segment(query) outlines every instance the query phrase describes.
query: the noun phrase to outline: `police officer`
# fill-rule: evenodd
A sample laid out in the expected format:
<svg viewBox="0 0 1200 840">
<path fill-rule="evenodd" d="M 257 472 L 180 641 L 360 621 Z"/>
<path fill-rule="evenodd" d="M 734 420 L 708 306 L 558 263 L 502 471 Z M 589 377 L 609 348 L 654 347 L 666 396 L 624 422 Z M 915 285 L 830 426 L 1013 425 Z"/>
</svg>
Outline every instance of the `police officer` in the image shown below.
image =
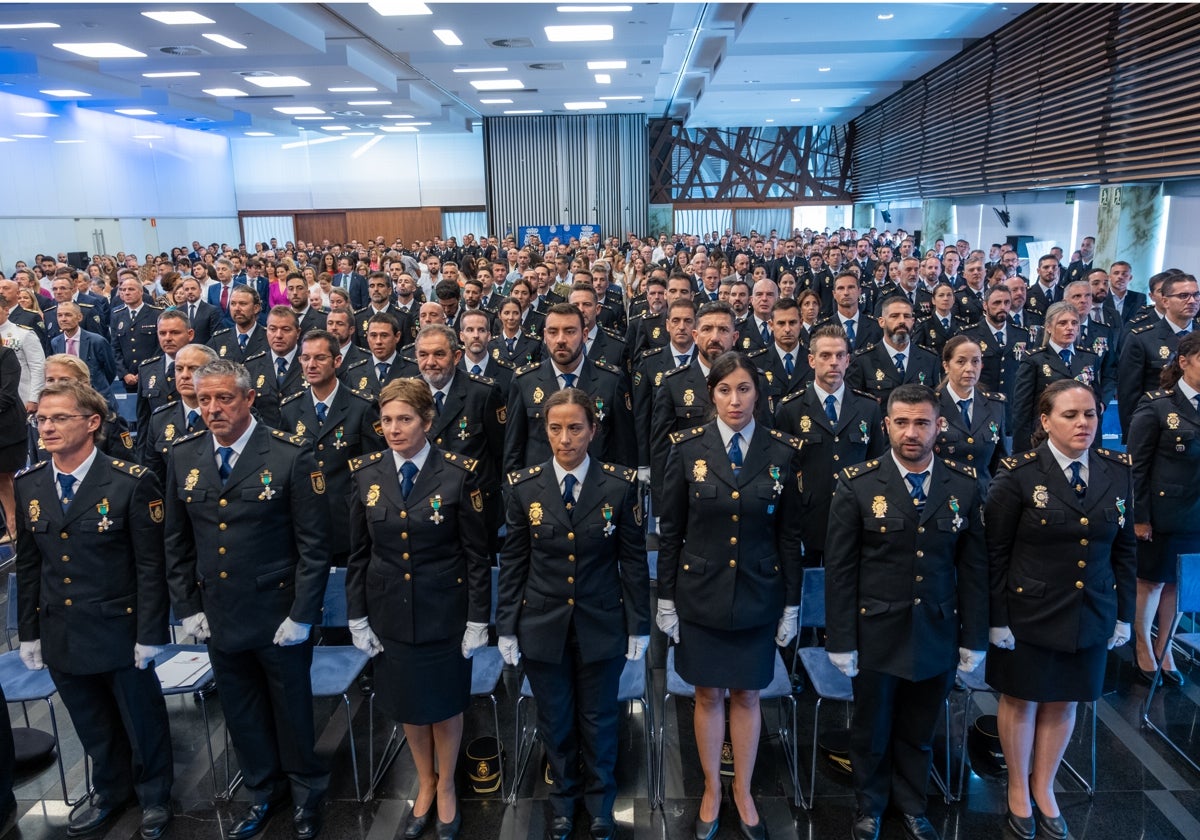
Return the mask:
<svg viewBox="0 0 1200 840">
<path fill-rule="evenodd" d="M 67 836 L 90 834 L 110 824 L 135 794 L 143 809 L 141 835 L 148 840 L 161 837 L 170 819 L 170 790 L 174 775 L 167 713 L 153 663 L 169 639 L 167 625 L 168 603 L 162 542 L 164 510 L 162 490 L 154 474 L 142 467 L 103 456 L 94 445 L 108 407 L 102 397 L 85 383 L 61 382 L 46 386 L 38 403 L 37 424 L 50 458 L 31 467 L 16 478 L 20 658 L 29 669 L 48 668 L 92 764 L 93 794 L 71 813 Z"/>
<path fill-rule="evenodd" d="M 377 397 L 384 385 L 404 375 L 405 363 L 398 350 L 398 344 L 402 335 L 399 324 L 391 314 L 383 313 L 369 319 L 367 329 L 367 341 L 370 352 L 369 357 L 347 367 L 341 374 L 342 381 L 354 389 Z"/>
<path fill-rule="evenodd" d="M 693 336 L 697 306 L 692 300 L 676 300 L 668 307 L 666 323 L 670 339 L 667 346 L 644 351 L 633 369 L 632 394 L 637 442 L 639 481 L 651 482 L 651 431 L 654 395 L 668 372 L 676 368 L 690 364 L 698 352 Z"/>
<path fill-rule="evenodd" d="M 1032 349 L 1029 331 L 1012 323 L 1010 316 L 1012 294 L 1003 283 L 989 288 L 985 296 L 984 317 L 976 324 L 960 333 L 978 344 L 981 349 L 981 366 L 978 383 L 982 389 L 1005 396 L 1005 428 L 1011 433 L 1013 426 L 1011 406 L 1014 399 L 1017 367 L 1024 355 Z"/>
<path fill-rule="evenodd" d="M 805 383 L 812 378 L 812 369 L 808 363 L 808 353 L 800 345 L 802 330 L 800 308 L 794 299 L 778 299 L 772 306 L 769 318 L 771 343 L 748 354 L 765 378 L 769 409 L 774 413 L 784 398 L 803 389 Z"/>
<path fill-rule="evenodd" d="M 881 319 L 883 334 L 880 340 L 856 351 L 846 375 L 847 382 L 852 388 L 872 394 L 882 405 L 886 403 L 891 391 L 901 384 L 915 383 L 933 387 L 939 379 L 937 358 L 931 353 L 912 344 L 910 340 L 914 324 L 911 303 L 902 296 L 893 295 L 884 302 Z"/>
<path fill-rule="evenodd" d="M 987 644 L 988 572 L 981 516 L 982 501 L 975 469 L 933 456 L 939 413 L 937 396 L 925 386 L 908 382 L 890 393 L 886 423 L 891 453 L 842 470 L 833 498 L 825 552 L 827 651 L 832 663 L 855 681 L 850 754 L 858 810 L 851 833 L 854 840 L 876 840 L 888 804 L 901 813 L 906 834 L 914 840 L 937 840 L 938 834 L 925 815 L 933 734 L 958 666 L 970 672 L 982 662 Z"/>
<path fill-rule="evenodd" d="M 241 362 L 268 349 L 264 319 L 260 318 L 262 299 L 252 286 L 241 284 L 234 286 L 229 296 L 229 315 L 234 325 L 214 332 L 209 343 L 218 353 L 219 357 Z"/>
<path fill-rule="evenodd" d="M 787 395 L 775 412 L 776 428 L 800 440 L 802 534 L 805 566 L 816 567 L 822 564 L 830 504 L 837 475 L 843 467 L 877 457 L 887 448 L 879 404 L 871 395 L 849 389 L 844 380 L 850 357 L 849 343 L 841 326 L 827 325 L 814 331 L 808 351 L 808 363 L 813 371 L 813 381 L 806 389 Z"/>
<path fill-rule="evenodd" d="M 337 377 L 340 358 L 336 339 L 325 330 L 313 330 L 305 335 L 297 359 L 307 386 L 285 398 L 280 407 L 282 429 L 306 440 L 325 478 L 326 490 L 324 498 L 329 508 L 331 523 L 347 523 L 349 514 L 350 476 L 349 463 L 354 458 L 381 449 L 383 445 L 378 409 L 370 395 L 341 384 Z M 349 558 L 350 542 L 347 527 L 335 527 L 331 534 L 330 552 L 332 565 L 345 566 Z"/>
<path fill-rule="evenodd" d="M 594 840 L 611 840 L 616 830 L 612 812 L 617 790 L 614 773 L 617 756 L 618 687 L 625 660 L 641 660 L 649 642 L 649 583 L 642 515 L 633 470 L 592 459 L 587 451 L 596 430 L 595 403 L 586 392 L 571 387 L 556 392 L 546 400 L 545 421 L 553 459 L 509 475 L 508 528 L 501 565 L 497 618 L 500 650 L 506 662 L 514 667 L 522 657 L 537 704 L 539 728 L 555 781 L 550 797 L 552 816 L 547 835 L 554 840 L 570 838 L 577 801 L 582 797 L 591 816 L 590 835 Z"/>
<path fill-rule="evenodd" d="M 940 411 L 938 434 L 934 446 L 935 454 L 974 467 L 985 487 L 998 467 L 1000 459 L 1007 456 L 1004 395 L 993 394 L 977 387 L 982 361 L 982 354 L 978 344 L 962 335 L 949 339 L 942 353 L 942 363 L 945 377 L 938 388 Z"/>
<path fill-rule="evenodd" d="M 625 343 L 630 359 L 636 362 L 643 351 L 667 345 L 669 338 L 665 323 L 667 284 L 666 272 L 662 269 L 655 269 L 645 282 L 646 307 L 645 311 L 630 318 L 628 322 Z"/>
<path fill-rule="evenodd" d="M 193 341 L 194 333 L 185 313 L 179 309 L 163 310 L 158 317 L 157 329 L 157 341 L 162 353 L 142 361 L 138 369 L 137 398 L 137 427 L 139 435 L 149 428 L 151 415 L 159 409 L 178 398 L 175 382 L 175 357 L 178 350 Z M 139 446 L 141 462 L 145 463 L 144 450 Z"/>
<path fill-rule="evenodd" d="M 228 840 L 244 840 L 259 833 L 280 807 L 290 784 L 293 807 L 293 832 L 297 840 L 312 840 L 320 830 L 320 808 L 328 783 L 328 773 L 315 751 L 311 679 L 310 627 L 319 620 L 329 563 L 329 511 L 321 498 L 326 484 L 305 440 L 267 427 L 250 414 L 256 396 L 247 369 L 229 359 L 203 365 L 192 375 L 207 430 L 177 440 L 171 453 L 168 478 L 166 544 L 172 604 L 185 632 L 200 641 L 209 638 L 209 654 L 250 803 L 227 834 Z"/>
<path fill-rule="evenodd" d="M 280 408 L 282 400 L 304 387 L 303 367 L 298 360 L 298 349 L 301 332 L 298 316 L 290 307 L 280 305 L 272 308 L 268 316 L 266 330 L 268 351 L 248 356 L 244 364 L 252 379 L 252 385 L 256 393 L 254 406 L 264 423 L 273 428 L 283 428 Z"/>
<path fill-rule="evenodd" d="M 507 362 L 517 368 L 523 367 L 542 358 L 542 348 L 538 334 L 522 327 L 521 319 L 522 311 L 522 303 L 515 298 L 506 298 L 500 301 L 497 316 L 499 328 L 495 337 L 491 339 L 487 346 L 488 353 L 493 359 Z M 527 285 L 519 281 L 520 289 L 527 289 Z"/>
<path fill-rule="evenodd" d="M 367 347 L 367 335 L 370 318 L 376 314 L 387 313 L 396 319 L 401 333 L 406 336 L 413 334 L 412 323 L 416 321 L 415 312 L 400 312 L 393 301 L 393 282 L 384 272 L 373 272 L 366 281 L 369 303 L 354 313 L 358 339 L 361 346 Z M 397 268 L 403 264 L 396 263 Z"/>
<path fill-rule="evenodd" d="M 149 425 L 139 433 L 140 457 L 142 464 L 152 470 L 164 486 L 167 476 L 167 463 L 172 445 L 178 439 L 205 428 L 192 377 L 193 372 L 206 363 L 218 360 L 217 352 L 205 345 L 193 343 L 181 348 L 175 355 L 175 366 L 174 379 L 179 398 L 157 409 L 151 417 Z"/>
<path fill-rule="evenodd" d="M 604 362 L 622 370 L 627 370 L 629 363 L 624 342 L 620 336 L 599 325 L 596 319 L 600 309 L 594 288 L 588 282 L 577 281 L 568 296 L 568 302 L 579 310 L 584 318 L 584 355 L 588 360 Z M 548 351 L 544 350 L 544 354 L 548 355 Z"/>
<path fill-rule="evenodd" d="M 162 309 L 143 302 L 143 288 L 134 275 L 126 275 L 120 282 L 117 290 L 124 305 L 114 309 L 110 317 L 111 322 L 110 333 L 112 340 L 118 377 L 124 384 L 127 392 L 134 393 L 138 391 L 138 373 L 141 362 L 159 352 L 157 341 L 157 317 Z"/>
<path fill-rule="evenodd" d="M 488 352 L 488 343 L 491 338 L 490 326 L 491 317 L 487 310 L 466 310 L 459 319 L 458 338 L 463 350 L 458 367 L 465 372 L 492 379 L 502 395 L 506 400 L 514 369 L 511 363 Z"/>
</svg>

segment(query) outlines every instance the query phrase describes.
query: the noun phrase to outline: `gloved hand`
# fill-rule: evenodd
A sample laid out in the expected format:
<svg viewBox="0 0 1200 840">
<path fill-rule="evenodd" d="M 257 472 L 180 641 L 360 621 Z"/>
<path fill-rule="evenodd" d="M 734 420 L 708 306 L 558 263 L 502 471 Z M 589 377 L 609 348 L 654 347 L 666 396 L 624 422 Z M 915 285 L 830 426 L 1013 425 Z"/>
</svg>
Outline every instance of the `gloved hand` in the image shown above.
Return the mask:
<svg viewBox="0 0 1200 840">
<path fill-rule="evenodd" d="M 625 658 L 631 661 L 638 661 L 642 659 L 648 647 L 649 641 L 649 636 L 643 636 L 629 635 L 627 651 Z"/>
<path fill-rule="evenodd" d="M 830 660 L 845 676 L 852 678 L 858 675 L 858 653 L 856 650 L 844 653 L 840 653 L 826 652 Z"/>
<path fill-rule="evenodd" d="M 660 630 L 675 642 L 679 643 L 679 620 L 673 601 L 660 599 L 657 606 L 656 623 Z"/>
<path fill-rule="evenodd" d="M 140 670 L 145 670 L 163 651 L 163 647 L 159 646 L 143 645 L 135 643 L 134 652 L 134 663 L 136 668 Z"/>
<path fill-rule="evenodd" d="M 639 466 L 637 469 L 637 480 L 642 483 L 649 483 L 651 479 L 651 468 L 648 466 Z"/>
<path fill-rule="evenodd" d="M 488 639 L 488 624 L 486 623 L 468 621 L 466 626 L 461 645 L 461 651 L 464 658 L 470 659 L 477 650 L 487 645 Z"/>
<path fill-rule="evenodd" d="M 41 641 L 40 639 L 31 641 L 21 641 L 19 648 L 19 657 L 28 670 L 42 670 L 45 666 L 42 658 L 41 649 Z"/>
<path fill-rule="evenodd" d="M 519 649 L 518 640 L 516 636 L 505 636 L 503 635 L 498 637 L 498 648 L 505 663 L 515 667 L 519 662 L 521 658 L 521 653 Z"/>
<path fill-rule="evenodd" d="M 367 653 L 370 658 L 383 651 L 383 646 L 370 627 L 368 617 L 348 620 L 348 628 L 351 632 L 353 645 L 361 651 Z"/>
<path fill-rule="evenodd" d="M 305 642 L 309 637 L 312 625 L 298 623 L 287 617 L 280 625 L 273 639 L 273 643 L 280 646 L 291 646 Z"/>
<path fill-rule="evenodd" d="M 1127 622 L 1117 621 L 1114 630 L 1113 635 L 1108 641 L 1108 649 L 1110 650 L 1123 645 L 1128 642 L 1131 636 L 1131 625 Z"/>
<path fill-rule="evenodd" d="M 1002 627 L 991 627 L 989 630 L 989 638 L 990 644 L 1002 649 L 1011 650 L 1015 649 L 1015 637 L 1007 625 Z"/>
<path fill-rule="evenodd" d="M 799 606 L 785 606 L 783 613 L 778 623 L 775 641 L 778 646 L 783 647 L 793 640 L 797 634 L 798 628 L 798 620 Z"/>
<path fill-rule="evenodd" d="M 194 637 L 197 643 L 203 642 L 210 638 L 211 634 L 205 613 L 200 612 L 182 619 L 182 627 L 185 635 Z"/>
<path fill-rule="evenodd" d="M 974 651 L 960 647 L 959 650 L 959 663 L 958 668 L 965 673 L 970 673 L 976 670 L 983 662 L 986 655 L 986 651 Z"/>
</svg>

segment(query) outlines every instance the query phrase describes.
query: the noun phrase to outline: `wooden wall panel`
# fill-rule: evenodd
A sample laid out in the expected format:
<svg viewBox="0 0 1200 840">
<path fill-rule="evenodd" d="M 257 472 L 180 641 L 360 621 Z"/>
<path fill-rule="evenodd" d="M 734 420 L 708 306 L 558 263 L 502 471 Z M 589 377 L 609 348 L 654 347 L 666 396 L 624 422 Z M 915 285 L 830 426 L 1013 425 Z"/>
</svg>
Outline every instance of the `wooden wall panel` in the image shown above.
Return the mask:
<svg viewBox="0 0 1200 840">
<path fill-rule="evenodd" d="M 295 217 L 295 231 L 298 239 L 315 242 L 318 246 L 326 239 L 333 243 L 342 243 L 347 241 L 347 213 L 342 211 L 332 212 L 297 213 Z"/>
<path fill-rule="evenodd" d="M 364 241 L 382 235 L 389 245 L 397 236 L 406 243 L 419 239 L 428 239 L 442 236 L 441 207 L 424 207 L 420 208 L 397 208 L 350 210 L 345 212 L 346 238 Z"/>
</svg>

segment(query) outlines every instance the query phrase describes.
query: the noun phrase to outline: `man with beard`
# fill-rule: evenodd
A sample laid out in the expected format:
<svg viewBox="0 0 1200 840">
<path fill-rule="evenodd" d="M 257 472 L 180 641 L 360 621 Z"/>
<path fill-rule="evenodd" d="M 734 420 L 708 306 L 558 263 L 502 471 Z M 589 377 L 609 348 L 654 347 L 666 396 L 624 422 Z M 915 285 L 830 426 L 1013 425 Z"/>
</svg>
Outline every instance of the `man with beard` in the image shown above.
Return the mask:
<svg viewBox="0 0 1200 840">
<path fill-rule="evenodd" d="M 648 278 L 646 285 L 646 310 L 641 314 L 630 319 L 625 342 L 629 358 L 636 362 L 644 351 L 666 345 L 668 340 L 665 322 L 667 282 L 664 272 L 657 270 Z"/>
<path fill-rule="evenodd" d="M 366 281 L 367 293 L 369 300 L 368 304 L 355 312 L 356 333 L 361 346 L 366 346 L 367 327 L 371 317 L 377 314 L 388 313 L 398 321 L 402 333 L 406 336 L 413 334 L 409 324 L 410 314 L 402 311 L 392 302 L 393 292 L 393 280 L 382 272 L 373 272 Z M 348 362 L 343 358 L 343 365 Z M 393 266 L 400 265 L 396 262 Z"/>
<path fill-rule="evenodd" d="M 691 301 L 682 299 L 672 302 L 668 307 L 666 323 L 669 337 L 669 345 L 645 351 L 635 368 L 633 378 L 633 398 L 635 425 L 637 433 L 639 481 L 651 482 L 650 430 L 654 394 L 662 383 L 665 374 L 675 368 L 689 364 L 696 357 L 697 349 L 693 337 L 697 306 Z M 714 273 L 718 270 L 710 267 Z"/>
<path fill-rule="evenodd" d="M 1012 429 L 1011 405 L 1014 395 L 1017 368 L 1024 355 L 1032 349 L 1029 331 L 1010 323 L 1009 313 L 1012 302 L 1012 296 L 1005 283 L 989 288 L 985 298 L 985 316 L 979 323 L 963 331 L 963 335 L 980 345 L 982 353 L 982 362 L 977 386 L 989 392 L 1003 394 L 1005 398 L 1005 429 Z"/>
<path fill-rule="evenodd" d="M 1127 289 L 1132 277 L 1132 269 L 1129 263 L 1122 261 L 1117 261 L 1111 264 L 1108 274 L 1107 294 L 1103 301 L 1103 309 L 1107 316 L 1106 322 L 1115 326 L 1122 326 L 1129 323 L 1147 304 L 1147 298 L 1145 294 Z"/>
<path fill-rule="evenodd" d="M 853 350 L 864 348 L 879 340 L 882 335 L 878 320 L 869 316 L 860 309 L 860 281 L 852 272 L 844 272 L 837 277 L 833 285 L 833 297 L 836 303 L 836 307 L 831 315 L 818 322 L 818 327 L 830 324 L 842 327 L 845 332 Z"/>
<path fill-rule="evenodd" d="M 894 296 L 885 301 L 882 314 L 883 339 L 856 352 L 847 372 L 846 381 L 851 388 L 869 393 L 885 405 L 892 390 L 904 383 L 918 383 L 933 388 L 940 379 L 940 362 L 932 353 L 909 343 L 914 321 L 911 304 L 903 296 Z"/>
<path fill-rule="evenodd" d="M 1075 281 L 1086 279 L 1088 275 L 1093 269 L 1093 262 L 1096 237 L 1088 236 L 1082 239 L 1079 249 L 1080 259 L 1071 263 L 1068 268 L 1064 280 L 1068 284 Z"/>
<path fill-rule="evenodd" d="M 163 354 L 142 361 L 138 371 L 138 393 L 136 409 L 139 433 L 149 427 L 151 414 L 177 398 L 175 383 L 175 354 L 194 339 L 194 334 L 183 310 L 173 309 L 162 312 L 157 321 L 157 340 Z M 139 447 L 142 463 L 144 463 L 145 451 Z"/>
<path fill-rule="evenodd" d="M 236 361 L 243 362 L 249 357 L 265 351 L 267 347 L 265 324 L 260 324 L 261 297 L 250 285 L 239 285 L 234 287 L 229 296 L 229 316 L 234 326 L 215 331 L 209 342 L 220 358 L 226 358 Z"/>
<path fill-rule="evenodd" d="M 356 332 L 352 313 L 348 309 L 332 310 L 327 314 L 326 323 L 326 330 L 333 335 L 339 346 L 339 353 L 342 358 L 339 368 L 338 377 L 349 366 L 365 360 L 368 356 L 367 352 L 356 343 Z"/>
<path fill-rule="evenodd" d="M 250 374 L 255 393 L 254 406 L 264 424 L 276 429 L 282 429 L 280 407 L 283 399 L 303 387 L 302 366 L 298 363 L 297 353 L 300 334 L 299 320 L 294 309 L 280 305 L 272 308 L 268 316 L 266 333 L 269 350 L 246 358 L 245 365 Z"/>
</svg>

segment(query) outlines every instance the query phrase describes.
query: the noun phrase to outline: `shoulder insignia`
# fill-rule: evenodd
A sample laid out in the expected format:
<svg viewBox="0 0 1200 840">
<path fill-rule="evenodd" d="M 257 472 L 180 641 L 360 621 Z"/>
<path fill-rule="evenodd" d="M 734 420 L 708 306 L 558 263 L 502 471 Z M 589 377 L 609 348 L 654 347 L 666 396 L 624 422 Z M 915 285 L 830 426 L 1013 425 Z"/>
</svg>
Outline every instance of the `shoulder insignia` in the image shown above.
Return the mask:
<svg viewBox="0 0 1200 840">
<path fill-rule="evenodd" d="M 508 480 L 510 484 L 514 485 L 518 484 L 539 474 L 542 470 L 542 466 L 536 465 L 520 470 L 508 473 Z"/>
<path fill-rule="evenodd" d="M 699 436 L 704 430 L 703 425 L 690 429 L 678 431 L 670 434 L 670 440 L 672 444 L 677 444 L 689 439 Z"/>
<path fill-rule="evenodd" d="M 651 356 L 660 354 L 664 352 L 666 348 L 665 344 L 664 346 L 656 347 L 645 351 L 641 354 L 641 358 L 646 358 Z"/>
<path fill-rule="evenodd" d="M 211 334 L 211 338 L 214 339 L 220 336 L 231 332 L 233 328 L 231 327 L 227 327 L 215 331 Z"/>
<path fill-rule="evenodd" d="M 1001 460 L 1002 465 L 1009 470 L 1013 470 L 1025 465 L 1032 463 L 1038 458 L 1036 450 L 1029 450 L 1019 456 L 1006 457 Z"/>
<path fill-rule="evenodd" d="M 762 346 L 754 351 L 744 354 L 748 359 L 754 359 L 760 356 L 767 354 L 770 348 L 766 346 Z"/>
<path fill-rule="evenodd" d="M 1146 324 L 1140 326 L 1134 327 L 1130 330 L 1131 334 L 1140 334 L 1145 332 L 1151 329 L 1155 326 L 1157 322 L 1154 323 Z"/>
<path fill-rule="evenodd" d="M 533 362 L 515 370 L 514 375 L 518 377 L 538 369 L 540 368 L 542 362 Z"/>
<path fill-rule="evenodd" d="M 374 399 L 371 394 L 345 386 L 345 390 L 352 395 L 366 402 L 373 402 Z"/>
<path fill-rule="evenodd" d="M 1169 389 L 1158 390 L 1145 393 L 1146 398 L 1152 400 L 1159 399 L 1173 395 L 1174 391 Z"/>
<path fill-rule="evenodd" d="M 943 463 L 950 468 L 966 475 L 973 479 L 977 477 L 977 474 L 975 468 L 969 465 L 961 464 L 956 461 L 947 459 L 943 459 Z"/>
<path fill-rule="evenodd" d="M 623 344 L 624 342 L 624 337 L 615 330 L 608 327 L 601 326 L 601 330 L 607 334 L 610 338 Z"/>
<path fill-rule="evenodd" d="M 1100 456 L 1126 466 L 1131 466 L 1131 458 L 1129 454 L 1124 452 L 1118 452 L 1111 450 L 1097 447 L 1094 451 Z"/>
<path fill-rule="evenodd" d="M 158 407 L 153 410 L 152 415 L 155 415 L 164 411 L 169 410 L 177 406 L 178 402 L 177 400 L 171 400 L 163 405 Z"/>
<path fill-rule="evenodd" d="M 797 438 L 774 429 L 768 430 L 771 437 L 793 448 L 799 452 L 802 448 L 803 442 Z"/>
<path fill-rule="evenodd" d="M 472 458 L 466 457 L 453 452 L 444 451 L 443 455 L 446 461 L 455 465 L 469 472 L 473 472 L 478 464 L 477 460 Z"/>
<path fill-rule="evenodd" d="M 244 360 L 244 364 L 265 357 L 268 351 L 263 350 L 248 356 Z"/>
<path fill-rule="evenodd" d="M 806 389 L 801 389 L 803 390 L 793 392 L 787 395 L 780 401 L 779 405 L 783 405 L 789 402 L 802 397 L 806 393 Z"/>
<path fill-rule="evenodd" d="M 877 345 L 875 343 L 871 343 L 853 352 L 855 357 L 860 356 L 865 354 L 875 349 Z"/>
<path fill-rule="evenodd" d="M 348 460 L 348 468 L 352 473 L 362 467 L 367 461 L 367 459 L 362 457 L 356 457 Z"/>
<path fill-rule="evenodd" d="M 678 375 L 685 371 L 690 370 L 691 366 L 690 364 L 686 365 L 678 366 L 667 371 L 663 374 L 665 379 L 666 378 Z"/>
<path fill-rule="evenodd" d="M 848 479 L 853 479 L 869 472 L 873 471 L 879 467 L 880 462 L 877 458 L 863 463 L 844 468 L 843 473 L 844 477 Z"/>
<path fill-rule="evenodd" d="M 33 332 L 33 327 L 28 325 L 22 324 L 15 324 L 16 328 Z"/>
<path fill-rule="evenodd" d="M 209 433 L 207 429 L 203 429 L 186 435 L 175 440 L 172 444 L 173 446 L 177 446 L 185 442 L 190 441 L 205 435 Z"/>
<path fill-rule="evenodd" d="M 613 365 L 601 360 L 594 360 L 593 364 L 598 368 L 618 375 L 622 373 L 621 369 Z"/>
<path fill-rule="evenodd" d="M 280 402 L 280 406 L 285 405 L 291 402 L 297 398 L 306 393 L 304 390 L 302 390 L 283 398 Z"/>
<path fill-rule="evenodd" d="M 355 368 L 361 365 L 367 364 L 369 360 L 368 358 L 361 358 L 342 369 L 345 370 L 350 370 Z"/>
<path fill-rule="evenodd" d="M 510 370 L 514 370 L 515 366 L 512 362 L 506 359 L 493 357 L 492 362 L 500 367 L 509 369 Z"/>
<path fill-rule="evenodd" d="M 162 359 L 162 354 L 145 359 L 140 362 L 139 366 L 144 366 L 152 364 L 157 362 Z"/>
<path fill-rule="evenodd" d="M 147 467 L 121 460 L 114 459 L 111 463 L 116 468 L 135 477 L 139 477 L 147 471 Z"/>
<path fill-rule="evenodd" d="M 299 436 L 290 434 L 276 429 L 271 429 L 271 434 L 276 438 L 287 442 L 298 447 L 303 447 L 309 445 L 304 438 Z"/>
<path fill-rule="evenodd" d="M 15 473 L 14 478 L 18 478 L 26 474 L 33 472 L 46 466 L 49 462 L 49 460 L 40 461 L 20 470 Z"/>
<path fill-rule="evenodd" d="M 1004 394 L 985 391 L 980 388 L 980 393 L 986 398 L 1001 402 L 1005 402 L 1007 398 Z"/>
<path fill-rule="evenodd" d="M 467 372 L 467 376 L 470 381 L 477 382 L 486 385 L 490 385 L 494 384 L 494 380 L 488 377 Z"/>
<path fill-rule="evenodd" d="M 878 398 L 874 395 L 860 389 L 850 388 L 849 390 L 853 393 L 861 397 L 868 398 L 878 403 Z"/>
</svg>

